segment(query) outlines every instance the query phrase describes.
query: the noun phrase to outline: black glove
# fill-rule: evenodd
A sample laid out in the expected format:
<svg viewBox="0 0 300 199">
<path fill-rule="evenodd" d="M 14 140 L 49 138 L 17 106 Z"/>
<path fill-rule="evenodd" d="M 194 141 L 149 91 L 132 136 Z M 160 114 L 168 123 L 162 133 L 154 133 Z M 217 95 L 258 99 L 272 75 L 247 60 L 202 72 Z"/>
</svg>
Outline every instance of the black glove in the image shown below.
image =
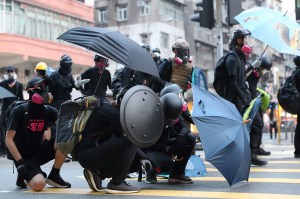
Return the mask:
<svg viewBox="0 0 300 199">
<path fill-rule="evenodd" d="M 27 173 L 27 167 L 23 159 L 22 158 L 16 162 L 17 169 L 19 176 L 25 178 L 25 177 Z"/>
<path fill-rule="evenodd" d="M 179 158 L 183 156 L 182 152 L 184 151 L 184 147 L 186 146 L 186 139 L 184 135 L 180 135 L 176 138 L 170 138 L 167 142 L 167 152 L 168 152 L 173 155 L 176 156 L 180 157 Z"/>
<path fill-rule="evenodd" d="M 121 105 L 121 102 L 123 97 L 128 90 L 128 86 L 123 87 L 119 92 L 118 92 L 116 96 L 117 104 L 120 105 Z"/>
</svg>

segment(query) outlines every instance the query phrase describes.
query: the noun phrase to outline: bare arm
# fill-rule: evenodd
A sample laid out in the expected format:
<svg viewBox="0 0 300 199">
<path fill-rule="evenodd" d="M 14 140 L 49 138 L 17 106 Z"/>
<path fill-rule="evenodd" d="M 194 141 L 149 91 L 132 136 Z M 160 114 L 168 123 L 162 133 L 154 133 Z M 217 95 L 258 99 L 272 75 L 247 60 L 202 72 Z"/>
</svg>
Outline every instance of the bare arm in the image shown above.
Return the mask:
<svg viewBox="0 0 300 199">
<path fill-rule="evenodd" d="M 14 140 L 13 140 L 16 134 L 16 131 L 12 130 L 8 130 L 6 133 L 6 137 L 5 141 L 8 149 L 16 161 L 20 160 L 22 158 L 21 155 L 16 146 Z"/>
<path fill-rule="evenodd" d="M 50 140 L 51 136 L 51 129 L 49 126 L 45 131 L 43 135 L 43 140 Z"/>
</svg>

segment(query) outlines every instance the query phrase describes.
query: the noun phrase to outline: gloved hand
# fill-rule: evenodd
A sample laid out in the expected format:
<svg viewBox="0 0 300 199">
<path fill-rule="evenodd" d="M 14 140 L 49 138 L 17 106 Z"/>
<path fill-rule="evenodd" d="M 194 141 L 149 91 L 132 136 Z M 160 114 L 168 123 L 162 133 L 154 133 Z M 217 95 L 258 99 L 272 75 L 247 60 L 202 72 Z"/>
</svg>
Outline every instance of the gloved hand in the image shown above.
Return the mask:
<svg viewBox="0 0 300 199">
<path fill-rule="evenodd" d="M 91 80 L 89 79 L 83 79 L 82 81 L 81 76 L 78 76 L 78 77 L 74 84 L 76 88 L 79 88 L 83 85 L 89 82 Z"/>
<path fill-rule="evenodd" d="M 20 177 L 25 178 L 25 177 L 27 173 L 27 167 L 23 159 L 22 158 L 16 162 L 17 170 Z"/>
<path fill-rule="evenodd" d="M 123 97 L 128 90 L 128 86 L 124 86 L 117 94 L 116 96 L 117 104 L 120 105 L 121 105 L 121 102 Z"/>
<path fill-rule="evenodd" d="M 167 152 L 173 155 L 179 157 L 177 158 L 181 158 L 183 156 L 182 151 L 184 151 L 184 147 L 186 146 L 186 139 L 184 135 L 179 135 L 179 137 L 175 138 L 170 138 L 167 142 L 167 149 L 166 147 Z"/>
</svg>

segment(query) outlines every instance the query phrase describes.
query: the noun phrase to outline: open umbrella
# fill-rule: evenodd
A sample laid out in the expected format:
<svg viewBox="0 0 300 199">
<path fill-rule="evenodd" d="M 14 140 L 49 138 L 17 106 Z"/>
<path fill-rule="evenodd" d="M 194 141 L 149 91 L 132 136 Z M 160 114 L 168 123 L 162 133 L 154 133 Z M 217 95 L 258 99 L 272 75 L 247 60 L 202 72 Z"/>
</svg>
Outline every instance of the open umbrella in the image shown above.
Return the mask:
<svg viewBox="0 0 300 199">
<path fill-rule="evenodd" d="M 0 99 L 6 98 L 17 97 L 15 95 L 6 89 L 0 86 Z"/>
<path fill-rule="evenodd" d="M 193 107 L 192 118 L 200 133 L 199 134 L 204 151 L 206 160 L 216 167 L 225 178 L 230 186 L 242 181 L 248 180 L 249 175 L 251 158 L 249 140 L 249 131 L 247 127 L 243 122 L 243 120 L 235 105 L 223 98 L 193 84 L 192 86 L 193 92 Z"/>
<path fill-rule="evenodd" d="M 297 22 L 284 14 L 278 11 L 263 7 L 258 7 L 249 9 L 242 12 L 234 18 L 246 29 L 250 30 L 253 37 L 265 43 L 281 53 L 296 55 L 300 55 L 300 39 L 299 41 L 300 26 Z"/>
<path fill-rule="evenodd" d="M 159 77 L 159 74 L 155 63 L 150 54 L 135 42 L 126 36 L 120 33 L 106 28 L 90 27 L 76 27 L 67 31 L 57 38 L 74 44 L 113 60 L 128 67 L 133 70 L 135 70 L 149 74 L 154 76 Z"/>
</svg>

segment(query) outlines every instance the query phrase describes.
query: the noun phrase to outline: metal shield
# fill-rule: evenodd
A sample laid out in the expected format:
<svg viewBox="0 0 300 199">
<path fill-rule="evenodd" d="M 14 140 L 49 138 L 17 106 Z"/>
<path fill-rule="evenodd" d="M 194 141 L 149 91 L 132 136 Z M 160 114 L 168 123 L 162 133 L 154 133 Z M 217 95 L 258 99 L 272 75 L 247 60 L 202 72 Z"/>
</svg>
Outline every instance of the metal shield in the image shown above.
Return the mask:
<svg viewBox="0 0 300 199">
<path fill-rule="evenodd" d="M 156 143 L 160 137 L 163 129 L 164 121 L 164 114 L 162 104 L 157 94 L 149 88 L 145 86 L 139 85 L 133 87 L 126 92 L 122 100 L 120 110 L 120 114 L 121 124 L 125 134 L 132 143 L 139 147 L 144 148 L 149 147 Z"/>
</svg>

